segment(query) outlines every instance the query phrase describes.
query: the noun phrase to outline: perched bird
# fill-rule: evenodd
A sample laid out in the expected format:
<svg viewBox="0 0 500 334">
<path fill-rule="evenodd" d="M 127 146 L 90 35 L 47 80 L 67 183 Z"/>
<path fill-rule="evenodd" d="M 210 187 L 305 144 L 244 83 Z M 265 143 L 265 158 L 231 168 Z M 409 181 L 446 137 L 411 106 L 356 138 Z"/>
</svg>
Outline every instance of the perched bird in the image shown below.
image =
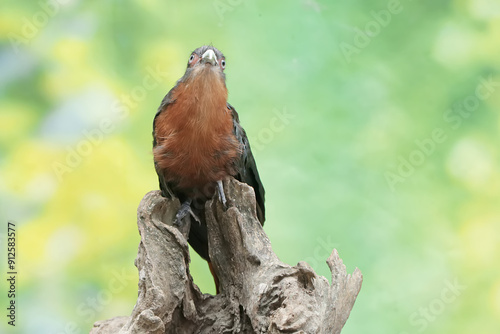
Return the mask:
<svg viewBox="0 0 500 334">
<path fill-rule="evenodd" d="M 228 94 L 225 81 L 226 60 L 223 54 L 213 46 L 202 46 L 193 51 L 189 58 L 185 74 L 168 93 L 161 102 L 153 122 L 153 151 L 155 167 L 163 197 L 178 197 L 182 204 L 176 218 L 177 225 L 187 216 L 193 217 L 196 221 L 191 224 L 188 241 L 195 251 L 203 258 L 208 261 L 213 275 L 208 252 L 207 230 L 205 222 L 204 203 L 218 191 L 222 203 L 226 203 L 221 180 L 230 175 L 254 188 L 256 199 L 256 209 L 261 225 L 265 221 L 264 191 L 245 131 L 240 125 L 237 112 L 227 101 Z"/>
</svg>

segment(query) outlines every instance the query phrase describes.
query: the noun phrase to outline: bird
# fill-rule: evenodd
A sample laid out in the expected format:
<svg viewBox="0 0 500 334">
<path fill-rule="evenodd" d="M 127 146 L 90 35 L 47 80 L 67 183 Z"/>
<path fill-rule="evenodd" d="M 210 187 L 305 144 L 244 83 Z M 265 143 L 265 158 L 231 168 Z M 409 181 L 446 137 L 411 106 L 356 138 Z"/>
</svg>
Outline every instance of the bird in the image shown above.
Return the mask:
<svg viewBox="0 0 500 334">
<path fill-rule="evenodd" d="M 185 73 L 162 100 L 153 121 L 153 151 L 154 163 L 162 196 L 169 198 L 177 197 L 181 201 L 181 206 L 175 217 L 175 224 L 179 226 L 186 219 L 195 219 L 189 228 L 188 242 L 199 255 L 207 261 L 218 291 L 218 279 L 211 264 L 208 247 L 207 225 L 205 219 L 205 202 L 213 197 L 216 191 L 225 207 L 227 200 L 224 194 L 222 180 L 230 176 L 252 187 L 255 193 L 257 217 L 263 226 L 265 219 L 265 193 L 246 133 L 240 123 L 238 114 L 233 106 L 227 102 L 228 94 L 225 75 L 226 59 L 222 52 L 211 45 L 204 45 L 194 50 L 189 57 Z"/>
</svg>

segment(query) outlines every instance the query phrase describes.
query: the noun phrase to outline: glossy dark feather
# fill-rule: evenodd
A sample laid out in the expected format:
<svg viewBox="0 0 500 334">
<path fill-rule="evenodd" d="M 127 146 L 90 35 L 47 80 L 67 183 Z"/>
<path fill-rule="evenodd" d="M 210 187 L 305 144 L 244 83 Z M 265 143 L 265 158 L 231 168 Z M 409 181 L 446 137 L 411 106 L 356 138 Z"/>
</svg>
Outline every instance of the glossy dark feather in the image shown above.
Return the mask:
<svg viewBox="0 0 500 334">
<path fill-rule="evenodd" d="M 240 124 L 238 114 L 234 108 L 229 103 L 228 106 L 232 112 L 234 128 L 234 133 L 242 147 L 242 153 L 237 166 L 238 173 L 235 177 L 236 179 L 249 185 L 254 189 L 257 205 L 257 214 L 260 222 L 263 226 L 265 219 L 265 208 L 264 204 L 265 200 L 265 191 L 258 172 L 255 160 L 252 153 L 249 142 L 244 129 Z"/>
</svg>

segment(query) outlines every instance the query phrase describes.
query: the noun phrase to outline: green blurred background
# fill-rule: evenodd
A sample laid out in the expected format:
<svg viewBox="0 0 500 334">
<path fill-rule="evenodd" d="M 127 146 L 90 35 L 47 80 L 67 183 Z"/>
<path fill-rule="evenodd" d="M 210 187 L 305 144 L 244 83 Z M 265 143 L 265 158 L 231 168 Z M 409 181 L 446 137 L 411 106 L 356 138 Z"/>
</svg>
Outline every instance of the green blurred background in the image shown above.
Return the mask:
<svg viewBox="0 0 500 334">
<path fill-rule="evenodd" d="M 226 54 L 229 102 L 234 105 L 249 136 L 266 191 L 267 217 L 265 228 L 280 259 L 291 265 L 307 260 L 320 275 L 330 276 L 325 260 L 335 247 L 351 273 L 358 266 L 364 274 L 364 284 L 343 333 L 500 333 L 500 151 L 500 4 L 497 0 L 255 1 L 113 1 L 43 0 L 39 1 L 3 1 L 0 13 L 0 205 L 2 270 L 6 276 L 5 235 L 8 220 L 18 224 L 18 308 L 16 329 L 6 325 L 6 279 L 0 280 L 1 332 L 26 333 L 88 333 L 96 320 L 130 314 L 137 297 L 137 270 L 133 264 L 139 241 L 135 211 L 144 193 L 158 188 L 152 160 L 152 119 L 162 98 L 183 74 L 189 55 L 198 46 L 211 43 Z M 192 273 L 203 292 L 215 292 L 206 264 L 193 254 Z"/>
</svg>

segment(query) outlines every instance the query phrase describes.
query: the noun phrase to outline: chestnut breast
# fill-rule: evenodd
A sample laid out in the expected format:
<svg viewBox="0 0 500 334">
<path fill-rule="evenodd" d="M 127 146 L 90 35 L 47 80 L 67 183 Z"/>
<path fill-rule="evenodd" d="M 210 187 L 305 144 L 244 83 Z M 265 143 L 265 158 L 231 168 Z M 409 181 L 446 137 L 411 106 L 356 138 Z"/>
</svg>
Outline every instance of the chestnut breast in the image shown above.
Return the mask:
<svg viewBox="0 0 500 334">
<path fill-rule="evenodd" d="M 153 152 L 158 171 L 162 172 L 167 182 L 171 184 L 176 190 L 188 193 L 195 189 L 200 189 L 212 184 L 228 175 L 236 175 L 235 163 L 240 154 L 240 145 L 233 132 L 233 121 L 231 113 L 227 106 L 227 90 L 223 79 L 207 66 L 192 78 L 188 78 L 185 82 L 179 82 L 173 90 L 171 98 L 172 102 L 168 104 L 157 117 L 155 124 L 155 133 L 157 144 Z"/>
</svg>

